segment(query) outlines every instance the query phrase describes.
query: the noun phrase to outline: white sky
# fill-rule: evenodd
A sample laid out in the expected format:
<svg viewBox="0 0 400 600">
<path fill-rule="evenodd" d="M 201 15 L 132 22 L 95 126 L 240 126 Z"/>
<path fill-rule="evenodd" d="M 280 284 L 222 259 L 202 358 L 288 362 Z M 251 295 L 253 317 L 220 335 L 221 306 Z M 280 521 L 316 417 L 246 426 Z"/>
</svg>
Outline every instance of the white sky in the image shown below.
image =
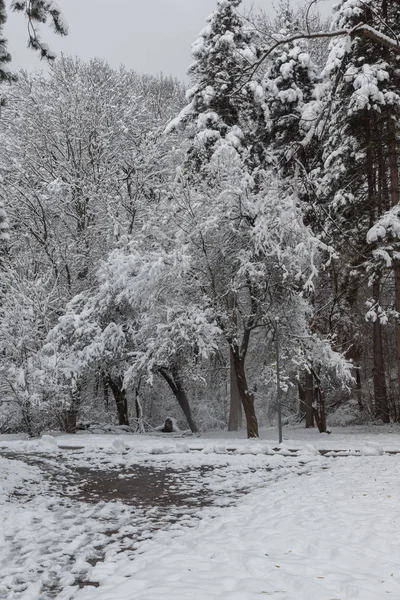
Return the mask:
<svg viewBox="0 0 400 600">
<path fill-rule="evenodd" d="M 52 50 L 78 56 L 85 60 L 96 56 L 104 58 L 114 67 L 123 64 L 139 72 L 170 74 L 184 80 L 187 67 L 191 63 L 190 50 L 191 45 L 204 25 L 205 19 L 215 8 L 217 0 L 58 0 L 70 27 L 70 33 L 65 39 L 53 34 L 48 26 L 41 27 L 43 41 L 47 42 Z M 21 15 L 16 15 L 11 13 L 5 28 L 5 35 L 9 41 L 9 49 L 13 57 L 12 68 L 16 70 L 21 67 L 31 70 L 45 67 L 33 51 L 26 49 L 27 39 L 26 23 Z M 252 5 L 260 7 L 272 14 L 273 0 L 253 0 Z M 320 11 L 327 16 L 334 0 L 320 0 Z"/>
</svg>

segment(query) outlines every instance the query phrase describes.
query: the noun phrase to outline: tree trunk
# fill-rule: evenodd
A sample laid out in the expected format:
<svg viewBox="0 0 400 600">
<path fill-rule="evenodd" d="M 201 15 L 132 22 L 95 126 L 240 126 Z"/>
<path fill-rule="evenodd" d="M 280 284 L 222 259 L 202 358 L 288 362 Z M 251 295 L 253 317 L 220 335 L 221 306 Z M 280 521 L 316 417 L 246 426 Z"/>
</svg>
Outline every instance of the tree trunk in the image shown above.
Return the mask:
<svg viewBox="0 0 400 600">
<path fill-rule="evenodd" d="M 313 410 L 317 426 L 320 433 L 325 433 L 327 430 L 326 417 L 325 400 L 325 396 L 323 390 L 321 386 L 321 381 L 317 373 L 312 368 L 312 376 L 316 383 L 316 386 L 314 387 L 315 399 Z"/>
<path fill-rule="evenodd" d="M 387 193 L 387 169 L 384 161 L 383 138 L 378 124 L 369 118 L 366 120 L 367 134 L 366 143 L 367 165 L 368 203 L 370 207 L 370 227 L 376 220 L 377 216 L 382 214 Z M 378 317 L 373 324 L 373 378 L 375 409 L 376 416 L 384 422 L 390 422 L 386 385 L 383 344 L 382 326 Z M 380 273 L 376 272 L 372 288 L 372 292 L 375 305 L 379 306 L 380 296 Z M 374 148 L 378 150 L 377 158 L 373 152 Z M 391 151 L 390 140 L 388 140 L 389 154 Z M 390 128 L 388 124 L 388 137 L 390 138 Z M 376 125 L 371 132 L 371 124 Z M 376 158 L 379 163 L 376 165 Z"/>
<path fill-rule="evenodd" d="M 247 429 L 247 438 L 259 438 L 258 424 L 255 412 L 254 403 L 254 395 L 249 391 L 246 378 L 245 369 L 245 359 L 238 346 L 234 345 L 231 348 L 236 375 L 237 381 L 238 389 L 246 419 Z"/>
<path fill-rule="evenodd" d="M 362 390 L 361 375 L 360 368 L 358 367 L 356 368 L 355 368 L 356 390 L 356 394 L 358 405 L 360 412 L 364 412 L 364 407 L 362 395 Z"/>
<path fill-rule="evenodd" d="M 394 207 L 398 205 L 400 201 L 399 182 L 398 149 L 397 145 L 396 124 L 395 120 L 389 116 L 388 123 L 389 166 L 390 172 L 390 194 L 391 206 Z M 395 298 L 395 309 L 398 315 L 400 315 L 400 260 L 395 260 L 393 264 L 394 268 Z M 397 396 L 400 394 L 400 318 L 396 318 L 396 348 L 397 370 Z M 399 398 L 396 397 L 396 410 L 399 405 Z"/>
<path fill-rule="evenodd" d="M 317 390 L 318 398 L 317 403 L 319 415 L 319 433 L 326 433 L 327 429 L 326 416 L 325 395 L 319 383 Z"/>
<path fill-rule="evenodd" d="M 124 425 L 129 426 L 128 410 L 126 392 L 123 388 L 123 382 L 121 377 L 112 378 L 109 374 L 107 377 L 107 383 L 111 389 L 115 399 L 116 403 L 119 425 Z"/>
<path fill-rule="evenodd" d="M 190 429 L 194 433 L 198 433 L 198 428 L 192 416 L 189 400 L 180 377 L 177 366 L 173 366 L 169 372 L 165 369 L 160 369 L 159 372 L 169 386 L 180 406 L 185 416 Z"/>
<path fill-rule="evenodd" d="M 109 404 L 109 386 L 107 381 L 107 377 L 105 373 L 103 371 L 101 375 L 103 386 L 103 395 L 105 407 L 108 408 Z"/>
<path fill-rule="evenodd" d="M 76 433 L 77 418 L 78 412 L 79 407 L 81 399 L 81 389 L 79 383 L 75 381 L 75 386 L 70 389 L 70 403 L 68 408 L 64 412 L 64 425 L 66 433 Z"/>
<path fill-rule="evenodd" d="M 76 433 L 77 419 L 77 411 L 73 409 L 69 409 L 64 412 L 64 422 L 65 432 L 68 433 L 73 434 L 71 433 Z"/>
<path fill-rule="evenodd" d="M 382 326 L 378 317 L 373 324 L 373 353 L 374 359 L 373 378 L 375 405 L 375 413 L 376 417 L 382 419 L 382 421 L 386 423 L 390 422 L 386 385 L 383 351 Z M 380 292 L 380 285 L 379 280 L 375 280 L 373 284 L 373 297 L 376 304 L 379 304 Z"/>
<path fill-rule="evenodd" d="M 299 409 L 301 421 L 306 418 L 306 411 L 305 396 L 305 392 L 303 383 L 299 381 L 298 386 L 299 405 Z"/>
<path fill-rule="evenodd" d="M 242 425 L 242 407 L 240 394 L 238 386 L 237 378 L 232 350 L 230 348 L 230 409 L 228 427 L 228 431 L 237 431 L 241 429 Z"/>
</svg>

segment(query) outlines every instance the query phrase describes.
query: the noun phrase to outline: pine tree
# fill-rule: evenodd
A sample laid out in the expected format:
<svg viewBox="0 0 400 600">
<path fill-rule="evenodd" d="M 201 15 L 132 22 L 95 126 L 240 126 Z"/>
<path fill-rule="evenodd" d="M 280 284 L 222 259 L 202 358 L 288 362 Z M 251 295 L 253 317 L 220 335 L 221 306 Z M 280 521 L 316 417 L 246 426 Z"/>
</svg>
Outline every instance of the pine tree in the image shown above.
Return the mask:
<svg viewBox="0 0 400 600">
<path fill-rule="evenodd" d="M 260 145 L 259 122 L 263 117 L 260 105 L 254 102 L 254 97 L 263 92 L 257 81 L 249 81 L 249 73 L 257 58 L 257 33 L 248 26 L 237 10 L 242 0 L 218 0 L 217 8 L 208 19 L 206 27 L 202 30 L 198 39 L 192 46 L 193 63 L 188 70 L 194 84 L 187 94 L 187 98 L 190 102 L 176 119 L 171 122 L 166 131 L 170 131 L 181 125 L 192 126 L 191 131 L 193 138 L 188 155 L 188 171 L 200 172 L 203 167 L 222 144 L 229 144 L 240 154 L 243 161 L 250 164 L 249 171 L 261 165 L 265 154 L 264 148 Z"/>
<path fill-rule="evenodd" d="M 0 0 L 0 81 L 8 80 L 10 77 L 10 73 L 8 65 L 11 60 L 11 56 L 7 50 L 7 42 L 3 35 L 4 25 L 7 19 L 7 15 L 5 3 L 5 0 Z"/>
<path fill-rule="evenodd" d="M 280 163 L 292 155 L 294 144 L 301 142 L 304 136 L 303 127 L 303 113 L 306 106 L 313 101 L 313 94 L 317 80 L 317 69 L 312 60 L 308 51 L 307 43 L 301 40 L 297 40 L 280 46 L 271 54 L 271 64 L 266 74 L 263 82 L 265 107 L 267 112 L 267 143 L 269 148 L 275 155 L 275 163 Z M 297 27 L 292 14 L 286 14 L 285 28 L 280 31 L 278 35 L 286 38 Z"/>
<path fill-rule="evenodd" d="M 269 67 L 263 80 L 264 96 L 264 104 L 267 120 L 265 143 L 270 154 L 272 163 L 280 177 L 283 193 L 293 196 L 301 207 L 304 215 L 311 210 L 314 198 L 310 197 L 307 181 L 304 177 L 310 171 L 310 165 L 315 158 L 316 143 L 313 135 L 307 140 L 308 133 L 315 121 L 315 103 L 314 93 L 318 79 L 318 71 L 311 58 L 307 42 L 302 39 L 280 45 L 271 55 Z M 313 405 L 314 401 L 314 380 L 312 372 L 307 368 L 303 377 L 305 384 L 299 383 L 300 409 L 305 416 L 306 428 L 314 425 Z M 277 22 L 280 26 L 280 31 L 274 37 L 278 39 L 288 37 L 297 30 L 298 24 L 288 2 L 282 1 L 277 17 Z M 326 430 L 324 410 L 322 422 Z"/>
<path fill-rule="evenodd" d="M 366 240 L 369 227 L 390 207 L 398 203 L 398 166 L 395 121 L 400 107 L 398 65 L 399 59 L 392 51 L 365 36 L 355 34 L 352 40 L 339 39 L 333 43 L 325 72 L 331 81 L 332 97 L 324 156 L 324 175 L 320 189 L 322 198 L 329 212 L 327 228 L 335 239 L 336 246 L 347 259 L 343 281 L 348 281 L 348 274 L 360 273 L 359 279 L 374 253 L 374 245 L 368 245 Z M 342 0 L 337 9 L 336 24 L 339 29 L 351 29 L 360 24 L 368 25 L 385 34 L 393 34 L 393 30 L 399 31 L 399 5 L 381 0 L 352 1 Z M 374 363 L 373 374 L 376 410 L 376 415 L 385 421 L 389 421 L 389 414 L 383 357 L 382 327 L 378 317 L 373 326 Z M 377 265 L 371 278 L 374 303 L 380 304 L 383 264 Z M 396 304 L 400 312 L 400 286 L 396 294 Z M 400 360 L 400 336 L 398 342 L 398 355 Z M 358 285 L 353 276 L 353 290 Z"/>
</svg>

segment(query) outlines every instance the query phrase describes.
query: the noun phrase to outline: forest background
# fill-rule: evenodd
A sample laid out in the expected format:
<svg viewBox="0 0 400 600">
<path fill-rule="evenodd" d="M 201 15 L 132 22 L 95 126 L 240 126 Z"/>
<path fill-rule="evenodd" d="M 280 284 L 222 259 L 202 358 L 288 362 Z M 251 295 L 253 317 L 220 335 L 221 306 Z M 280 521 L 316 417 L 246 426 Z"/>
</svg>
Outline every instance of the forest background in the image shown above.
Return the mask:
<svg viewBox="0 0 400 600">
<path fill-rule="evenodd" d="M 112 423 L 141 432 L 153 428 L 170 415 L 195 432 L 201 429 L 240 429 L 244 413 L 248 437 L 258 437 L 258 424 L 273 424 L 277 411 L 277 347 L 280 359 L 284 417 L 326 430 L 326 416 L 343 422 L 377 419 L 384 422 L 400 421 L 400 304 L 398 140 L 400 2 L 381 0 L 341 0 L 328 27 L 311 2 L 294 10 L 287 1 L 279 2 L 274 19 L 254 10 L 244 14 L 240 0 L 220 0 L 192 48 L 191 89 L 172 78 L 139 74 L 122 67 L 114 70 L 101 58 L 87 62 L 64 56 L 54 62 L 49 74 L 20 72 L 17 80 L 2 88 L 0 163 L 1 184 L 0 431 L 37 433 L 57 426 L 73 432 L 77 423 Z M 31 45 L 49 60 L 55 57 L 41 40 L 31 35 Z M 2 40 L 2 79 L 10 80 L 4 39 Z M 56 27 L 64 34 L 61 13 L 52 12 Z"/>
</svg>

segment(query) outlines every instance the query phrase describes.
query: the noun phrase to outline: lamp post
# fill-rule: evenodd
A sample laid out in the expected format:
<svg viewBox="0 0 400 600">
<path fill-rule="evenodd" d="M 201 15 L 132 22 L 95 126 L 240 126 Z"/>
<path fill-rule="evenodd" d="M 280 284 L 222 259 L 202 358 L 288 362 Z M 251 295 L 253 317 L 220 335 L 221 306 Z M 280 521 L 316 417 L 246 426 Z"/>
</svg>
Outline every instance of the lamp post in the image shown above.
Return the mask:
<svg viewBox="0 0 400 600">
<path fill-rule="evenodd" d="M 276 362 L 277 384 L 277 398 L 278 420 L 279 443 L 282 443 L 283 438 L 282 431 L 282 411 L 281 396 L 280 373 L 280 364 L 279 341 L 279 318 L 277 318 L 276 321 L 275 337 L 276 347 Z"/>
</svg>

